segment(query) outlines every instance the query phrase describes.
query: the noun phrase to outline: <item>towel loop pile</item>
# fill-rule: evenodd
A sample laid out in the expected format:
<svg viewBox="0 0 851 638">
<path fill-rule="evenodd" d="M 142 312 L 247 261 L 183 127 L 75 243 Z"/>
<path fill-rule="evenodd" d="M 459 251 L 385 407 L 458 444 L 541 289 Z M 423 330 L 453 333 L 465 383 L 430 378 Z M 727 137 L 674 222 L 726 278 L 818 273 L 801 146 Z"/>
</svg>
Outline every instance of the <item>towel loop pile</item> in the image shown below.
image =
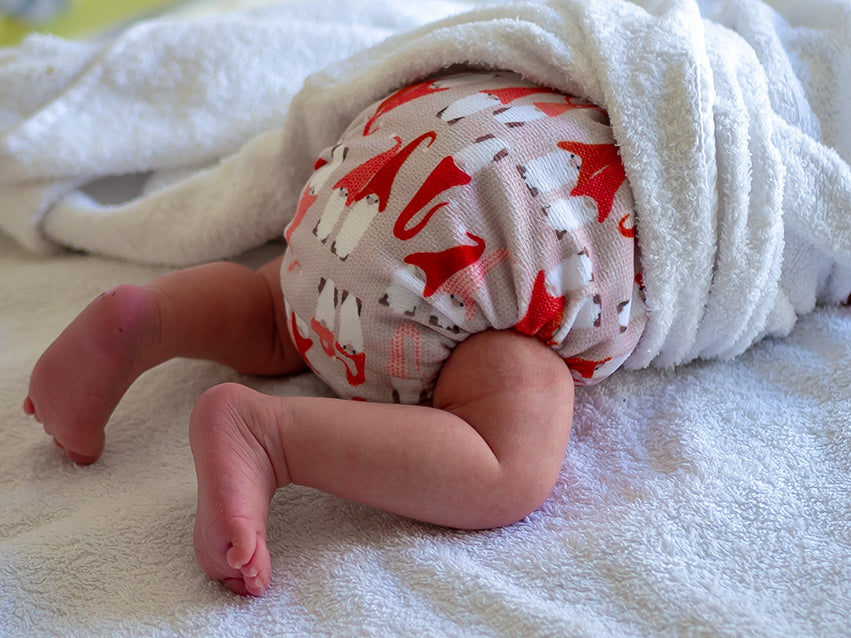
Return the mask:
<svg viewBox="0 0 851 638">
<path fill-rule="evenodd" d="M 426 24 L 426 14 L 451 15 L 465 3 L 425 2 L 419 12 L 388 0 L 354 20 L 323 26 L 291 19 L 307 4 L 295 1 L 261 12 L 195 22 L 159 22 L 142 25 L 105 44 L 73 44 L 39 37 L 0 55 L 0 86 L 14 86 L 15 98 L 0 98 L 0 227 L 34 250 L 56 243 L 130 259 L 181 264 L 233 255 L 281 234 L 316 155 L 333 142 L 359 110 L 398 87 L 457 64 L 513 70 L 535 81 L 586 97 L 607 109 L 636 200 L 637 228 L 650 322 L 628 366 L 674 365 L 699 357 L 732 358 L 765 334 L 785 334 L 817 301 L 836 302 L 851 289 L 851 92 L 839 79 L 851 77 L 851 6 L 846 0 L 702 2 L 690 1 L 563 0 L 497 5 Z M 77 187 L 98 177 L 145 171 L 157 173 L 138 198 L 119 206 L 100 206 Z M 321 6 L 346 17 L 348 2 L 329 0 Z M 326 55 L 316 55 L 316 42 L 334 41 Z M 232 100 L 234 86 L 245 93 Z"/>
</svg>

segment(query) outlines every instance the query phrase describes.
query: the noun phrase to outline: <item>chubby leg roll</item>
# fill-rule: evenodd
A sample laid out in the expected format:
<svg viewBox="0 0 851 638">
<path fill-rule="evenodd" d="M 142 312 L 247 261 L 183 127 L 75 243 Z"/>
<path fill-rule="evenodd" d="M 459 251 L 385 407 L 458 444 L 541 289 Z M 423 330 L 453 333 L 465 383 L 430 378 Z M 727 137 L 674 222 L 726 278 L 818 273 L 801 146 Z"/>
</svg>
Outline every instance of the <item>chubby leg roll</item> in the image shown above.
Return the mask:
<svg viewBox="0 0 851 638">
<path fill-rule="evenodd" d="M 216 360 L 251 374 L 284 374 L 299 370 L 305 365 L 291 343 L 280 318 L 284 316 L 279 280 L 280 259 L 255 271 L 229 263 L 214 263 L 169 273 L 144 286 L 122 285 L 97 297 L 57 338 L 35 364 L 23 410 L 38 420 L 73 462 L 93 463 L 104 448 L 104 430 L 111 414 L 134 380 L 145 371 L 173 357 L 183 356 Z"/>
<path fill-rule="evenodd" d="M 477 529 L 506 525 L 525 517 L 548 497 L 557 478 L 569 438 L 573 407 L 573 380 L 565 363 L 541 341 L 510 331 L 492 331 L 474 335 L 458 346 L 443 367 L 435 390 L 434 407 L 353 402 L 337 399 L 302 397 L 281 398 L 266 396 L 234 383 L 215 387 L 199 399 L 190 421 L 190 437 L 198 479 L 198 507 L 195 529 L 195 552 L 202 569 L 237 593 L 259 595 L 269 586 L 270 561 L 265 542 L 269 503 L 276 489 L 293 482 L 420 520 L 451 527 Z"/>
</svg>

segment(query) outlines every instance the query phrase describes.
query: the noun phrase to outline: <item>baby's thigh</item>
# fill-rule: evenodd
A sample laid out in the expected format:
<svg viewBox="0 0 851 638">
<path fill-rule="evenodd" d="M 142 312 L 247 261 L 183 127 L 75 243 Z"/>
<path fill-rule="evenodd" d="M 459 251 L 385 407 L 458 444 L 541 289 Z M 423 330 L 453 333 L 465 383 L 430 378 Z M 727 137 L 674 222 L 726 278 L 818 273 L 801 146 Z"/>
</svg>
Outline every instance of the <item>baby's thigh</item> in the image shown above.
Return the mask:
<svg viewBox="0 0 851 638">
<path fill-rule="evenodd" d="M 542 501 L 551 491 L 560 471 L 572 426 L 574 399 L 574 380 L 568 366 L 553 350 L 538 339 L 509 330 L 483 332 L 473 335 L 457 346 L 442 368 L 435 386 L 434 407 L 449 411 L 465 420 L 485 439 L 512 483 L 523 489 L 528 502 Z"/>
</svg>

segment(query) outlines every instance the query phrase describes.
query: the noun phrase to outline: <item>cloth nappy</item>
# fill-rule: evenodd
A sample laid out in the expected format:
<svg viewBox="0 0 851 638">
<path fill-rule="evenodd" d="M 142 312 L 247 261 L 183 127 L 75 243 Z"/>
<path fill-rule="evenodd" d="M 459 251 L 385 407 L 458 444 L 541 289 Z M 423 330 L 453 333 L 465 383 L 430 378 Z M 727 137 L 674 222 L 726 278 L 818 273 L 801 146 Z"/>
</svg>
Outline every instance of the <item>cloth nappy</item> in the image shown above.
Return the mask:
<svg viewBox="0 0 851 638">
<path fill-rule="evenodd" d="M 285 232 L 288 245 L 280 276 L 291 337 L 309 366 L 342 397 L 385 402 L 428 403 L 441 367 L 455 346 L 470 335 L 490 329 L 509 329 L 539 338 L 565 360 L 577 384 L 597 383 L 618 368 L 632 352 L 646 323 L 635 237 L 632 196 L 604 110 L 584 101 L 525 81 L 514 73 L 472 72 L 439 77 L 403 88 L 362 113 L 348 128 L 337 145 L 324 151 L 302 193 L 295 216 Z"/>
</svg>

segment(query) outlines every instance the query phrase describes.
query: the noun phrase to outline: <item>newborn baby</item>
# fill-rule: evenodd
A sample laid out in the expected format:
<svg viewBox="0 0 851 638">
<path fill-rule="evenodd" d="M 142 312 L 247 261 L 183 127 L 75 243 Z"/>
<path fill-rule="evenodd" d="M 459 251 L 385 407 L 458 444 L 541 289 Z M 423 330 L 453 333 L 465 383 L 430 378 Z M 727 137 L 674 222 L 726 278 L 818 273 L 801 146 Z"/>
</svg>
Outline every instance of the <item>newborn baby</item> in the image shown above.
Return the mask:
<svg viewBox="0 0 851 638">
<path fill-rule="evenodd" d="M 285 256 L 255 272 L 231 263 L 214 263 L 166 274 L 145 286 L 122 285 L 94 300 L 55 341 L 36 364 L 24 406 L 76 463 L 93 463 L 103 450 L 105 423 L 126 390 L 142 372 L 175 356 L 207 358 L 252 374 L 290 374 L 310 366 L 344 399 L 267 396 L 233 383 L 214 387 L 200 398 L 191 416 L 190 437 L 199 484 L 194 550 L 202 568 L 237 593 L 259 595 L 270 583 L 270 559 L 265 542 L 269 503 L 276 489 L 291 483 L 305 485 L 417 519 L 458 528 L 486 528 L 513 523 L 538 507 L 551 491 L 559 473 L 571 428 L 574 384 L 596 383 L 612 373 L 632 352 L 647 321 L 636 249 L 632 197 L 604 111 L 591 104 L 525 81 L 511 73 L 463 73 L 410 85 L 367 109 L 319 159 L 285 235 L 289 245 Z"/>
</svg>

